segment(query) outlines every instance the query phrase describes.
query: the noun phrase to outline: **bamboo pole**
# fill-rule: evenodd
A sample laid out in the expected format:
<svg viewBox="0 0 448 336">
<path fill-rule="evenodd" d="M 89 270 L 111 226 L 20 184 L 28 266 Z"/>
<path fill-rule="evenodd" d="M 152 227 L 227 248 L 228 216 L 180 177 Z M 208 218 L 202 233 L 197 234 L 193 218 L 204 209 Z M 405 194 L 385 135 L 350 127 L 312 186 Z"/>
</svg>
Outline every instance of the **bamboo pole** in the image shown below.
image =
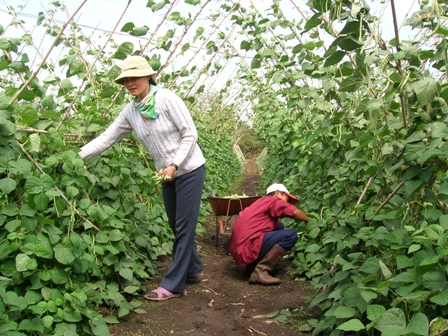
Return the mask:
<svg viewBox="0 0 448 336">
<path fill-rule="evenodd" d="M 389 201 L 399 190 L 404 184 L 404 182 L 400 182 L 399 184 L 386 199 L 378 208 L 374 213 L 375 215 L 379 213 L 379 212 Z"/>
<path fill-rule="evenodd" d="M 396 14 L 395 4 L 395 0 L 390 0 L 393 18 L 393 23 L 395 36 L 396 48 L 397 52 L 401 51 L 400 50 L 400 40 Z M 403 126 L 406 130 L 408 128 L 407 123 L 407 117 L 406 104 L 404 96 L 402 92 L 399 92 L 399 94 L 401 105 L 402 114 L 403 122 Z M 396 66 L 399 73 L 402 74 L 403 72 L 401 66 L 401 62 L 398 58 L 398 60 L 396 60 Z"/>
</svg>

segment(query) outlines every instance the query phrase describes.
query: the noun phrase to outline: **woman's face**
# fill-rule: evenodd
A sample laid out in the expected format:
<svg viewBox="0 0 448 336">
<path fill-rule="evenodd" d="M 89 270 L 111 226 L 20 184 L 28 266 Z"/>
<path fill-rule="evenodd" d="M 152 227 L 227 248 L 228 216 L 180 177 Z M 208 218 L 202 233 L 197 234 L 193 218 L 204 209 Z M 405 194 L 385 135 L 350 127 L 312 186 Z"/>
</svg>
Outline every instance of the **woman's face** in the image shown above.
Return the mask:
<svg viewBox="0 0 448 336">
<path fill-rule="evenodd" d="M 135 97 L 138 97 L 140 101 L 141 100 L 148 94 L 150 90 L 149 78 L 150 77 L 147 76 L 143 77 L 127 77 L 122 80 L 123 85 L 129 92 L 131 94 Z"/>
</svg>

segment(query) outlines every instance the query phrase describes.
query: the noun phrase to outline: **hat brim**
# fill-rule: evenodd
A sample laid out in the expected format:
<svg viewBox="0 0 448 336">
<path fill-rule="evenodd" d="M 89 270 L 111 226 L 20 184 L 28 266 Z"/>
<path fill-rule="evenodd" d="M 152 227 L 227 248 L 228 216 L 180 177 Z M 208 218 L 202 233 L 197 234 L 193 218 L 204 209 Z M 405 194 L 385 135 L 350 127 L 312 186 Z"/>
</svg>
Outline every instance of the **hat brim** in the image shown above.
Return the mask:
<svg viewBox="0 0 448 336">
<path fill-rule="evenodd" d="M 143 77 L 150 76 L 155 82 L 156 77 L 156 73 L 155 71 L 147 70 L 141 71 L 143 70 L 134 69 L 136 70 L 132 69 L 130 70 L 126 70 L 121 73 L 120 74 L 114 81 L 116 83 L 120 85 L 123 85 L 123 81 L 125 78 L 134 77 L 132 78 L 139 77 Z"/>
<path fill-rule="evenodd" d="M 288 203 L 289 203 L 295 206 L 299 201 L 300 200 L 296 197 L 287 192 L 283 192 L 288 196 Z"/>
</svg>

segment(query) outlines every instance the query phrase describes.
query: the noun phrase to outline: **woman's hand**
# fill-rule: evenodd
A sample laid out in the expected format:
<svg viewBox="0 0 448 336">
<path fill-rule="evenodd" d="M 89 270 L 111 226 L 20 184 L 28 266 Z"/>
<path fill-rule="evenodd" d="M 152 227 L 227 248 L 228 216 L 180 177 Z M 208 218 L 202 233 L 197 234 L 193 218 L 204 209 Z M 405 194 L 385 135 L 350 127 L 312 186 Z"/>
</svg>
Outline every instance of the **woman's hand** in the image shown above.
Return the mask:
<svg viewBox="0 0 448 336">
<path fill-rule="evenodd" d="M 170 166 L 158 172 L 157 176 L 160 176 L 164 174 L 166 175 L 164 181 L 163 179 L 162 183 L 170 182 L 173 180 L 175 172 L 176 172 L 176 168 L 174 166 Z"/>
</svg>

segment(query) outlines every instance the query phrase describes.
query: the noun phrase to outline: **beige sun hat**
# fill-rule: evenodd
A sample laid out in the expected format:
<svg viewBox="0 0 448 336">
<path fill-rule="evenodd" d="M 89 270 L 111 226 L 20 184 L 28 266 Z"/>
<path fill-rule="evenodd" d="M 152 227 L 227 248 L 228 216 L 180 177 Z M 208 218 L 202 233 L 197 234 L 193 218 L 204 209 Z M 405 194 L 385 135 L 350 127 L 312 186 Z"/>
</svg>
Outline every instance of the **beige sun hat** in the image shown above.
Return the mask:
<svg viewBox="0 0 448 336">
<path fill-rule="evenodd" d="M 148 62 L 144 57 L 140 56 L 130 56 L 122 62 L 121 72 L 118 77 L 114 81 L 118 84 L 123 85 L 123 79 L 129 77 L 140 77 L 151 76 L 154 81 L 156 77 L 156 73 L 151 67 Z"/>
</svg>

